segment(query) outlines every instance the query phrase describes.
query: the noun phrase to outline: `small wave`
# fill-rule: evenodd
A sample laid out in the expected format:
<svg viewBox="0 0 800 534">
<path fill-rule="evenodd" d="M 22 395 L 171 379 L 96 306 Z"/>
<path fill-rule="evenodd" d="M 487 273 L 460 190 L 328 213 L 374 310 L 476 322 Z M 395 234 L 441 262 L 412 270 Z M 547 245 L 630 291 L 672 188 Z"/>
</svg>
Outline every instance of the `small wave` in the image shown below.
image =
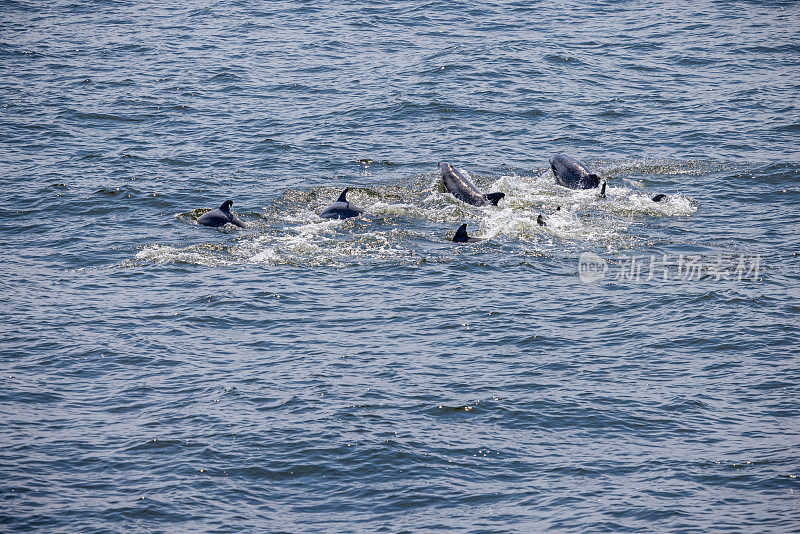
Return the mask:
<svg viewBox="0 0 800 534">
<path fill-rule="evenodd" d="M 656 175 L 664 175 L 668 176 L 681 175 L 700 176 L 727 166 L 722 161 L 696 159 L 690 160 L 654 159 L 633 159 L 629 160 L 621 160 L 610 162 L 598 161 L 605 176 L 623 176 L 635 174 Z"/>
<path fill-rule="evenodd" d="M 223 247 L 211 245 L 198 245 L 182 248 L 166 245 L 148 245 L 137 253 L 134 259 L 122 265 L 124 267 L 133 267 L 145 264 L 155 264 L 159 265 L 170 264 L 187 264 L 214 267 L 230 266 L 232 262 L 224 258 L 221 254 Z"/>
<path fill-rule="evenodd" d="M 777 126 L 773 128 L 773 131 L 781 133 L 793 133 L 800 132 L 800 124 L 796 123 L 792 123 L 794 124 L 789 124 Z"/>
<path fill-rule="evenodd" d="M 142 122 L 147 120 L 150 117 L 138 115 L 127 115 L 115 113 L 92 112 L 88 112 L 73 110 L 68 110 L 59 114 L 61 118 L 91 121 L 133 122 Z"/>
<path fill-rule="evenodd" d="M 283 235 L 264 235 L 241 241 L 230 249 L 231 256 L 248 263 L 275 265 L 281 264 L 313 266 L 342 266 L 349 263 L 359 263 L 377 261 L 406 261 L 416 256 L 413 250 L 406 248 L 398 230 L 357 232 L 336 232 L 333 226 L 327 221 L 320 223 L 309 223 L 294 229 Z M 341 223 L 347 221 L 334 221 Z"/>
<path fill-rule="evenodd" d="M 199 208 L 184 212 L 178 213 L 174 215 L 175 219 L 188 223 L 195 223 L 198 218 L 207 212 L 211 211 L 211 208 Z"/>
<path fill-rule="evenodd" d="M 577 58 L 573 56 L 561 54 L 548 54 L 543 57 L 546 61 L 557 64 L 572 65 L 581 65 L 584 63 Z"/>
</svg>

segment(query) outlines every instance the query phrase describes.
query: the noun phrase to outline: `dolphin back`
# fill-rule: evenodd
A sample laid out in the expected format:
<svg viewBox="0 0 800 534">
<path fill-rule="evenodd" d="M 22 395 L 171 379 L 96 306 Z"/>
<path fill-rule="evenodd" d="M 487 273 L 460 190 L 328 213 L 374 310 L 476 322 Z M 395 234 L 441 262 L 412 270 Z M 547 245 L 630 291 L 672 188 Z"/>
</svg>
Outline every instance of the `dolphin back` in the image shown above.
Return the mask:
<svg viewBox="0 0 800 534">
<path fill-rule="evenodd" d="M 452 165 L 448 163 L 439 163 L 440 173 L 447 191 L 463 202 L 481 207 L 487 203 L 487 196 L 480 192 L 475 185 L 470 182 L 461 172 Z"/>
<path fill-rule="evenodd" d="M 215 227 L 223 226 L 228 223 L 231 223 L 239 227 L 244 228 L 246 227 L 245 223 L 229 212 L 227 213 L 219 209 L 215 209 L 205 213 L 197 219 L 198 223 L 206 226 Z"/>
<path fill-rule="evenodd" d="M 206 212 L 197 219 L 197 223 L 207 226 L 216 227 L 222 226 L 228 222 L 228 219 L 222 211 L 217 209 Z"/>
<path fill-rule="evenodd" d="M 348 202 L 339 202 L 337 201 L 324 209 L 321 213 L 319 217 L 331 219 L 343 219 L 355 217 L 365 212 L 363 209 L 354 206 Z"/>
<path fill-rule="evenodd" d="M 586 166 L 573 158 L 563 154 L 556 154 L 550 159 L 550 164 L 557 183 L 562 186 L 574 189 L 589 189 L 599 187 L 600 179 L 596 174 L 590 173 Z"/>
<path fill-rule="evenodd" d="M 230 222 L 235 225 L 242 228 L 246 228 L 246 224 L 237 217 L 231 213 L 229 221 Z"/>
<path fill-rule="evenodd" d="M 200 216 L 197 220 L 198 223 L 206 226 L 219 227 L 229 223 L 231 223 L 242 228 L 246 227 L 244 222 L 243 222 L 230 212 L 230 208 L 233 204 L 233 201 L 227 199 L 219 208 L 210 211 Z"/>
<path fill-rule="evenodd" d="M 485 195 L 486 198 L 492 205 L 497 206 L 498 202 L 503 198 L 504 198 L 505 194 L 500 192 L 495 192 L 497 193 L 490 193 Z"/>
<path fill-rule="evenodd" d="M 346 196 L 350 188 L 346 187 L 341 193 L 335 202 L 328 206 L 320 213 L 320 217 L 330 219 L 344 219 L 358 216 L 366 211 L 352 204 L 347 200 Z"/>
</svg>

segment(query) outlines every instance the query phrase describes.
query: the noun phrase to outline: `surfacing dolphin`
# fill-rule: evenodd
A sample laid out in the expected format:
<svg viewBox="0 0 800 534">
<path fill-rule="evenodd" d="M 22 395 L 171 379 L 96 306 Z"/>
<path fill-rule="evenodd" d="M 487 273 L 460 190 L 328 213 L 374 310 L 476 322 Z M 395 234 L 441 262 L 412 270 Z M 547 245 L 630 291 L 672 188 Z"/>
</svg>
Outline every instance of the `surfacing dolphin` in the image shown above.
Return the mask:
<svg viewBox="0 0 800 534">
<path fill-rule="evenodd" d="M 472 237 L 468 236 L 466 229 L 467 225 L 466 223 L 463 223 L 457 230 L 451 241 L 459 243 L 473 242 L 477 242 L 484 241 L 484 239 Z"/>
<path fill-rule="evenodd" d="M 197 219 L 198 223 L 206 226 L 215 227 L 219 227 L 229 223 L 233 224 L 242 228 L 246 227 L 244 223 L 229 211 L 234 201 L 227 200 L 217 209 L 205 213 Z"/>
<path fill-rule="evenodd" d="M 539 214 L 537 218 L 537 224 L 540 226 L 547 226 L 546 219 L 548 217 L 553 214 L 546 216 L 542 214 Z M 554 211 L 553 213 L 559 212 L 561 210 L 561 206 L 559 204 Z M 604 186 L 605 188 L 605 183 Z"/>
<path fill-rule="evenodd" d="M 557 183 L 562 186 L 573 189 L 590 189 L 598 187 L 601 179 L 596 174 L 592 173 L 580 162 L 570 157 L 563 154 L 555 154 L 549 161 Z"/>
<path fill-rule="evenodd" d="M 353 205 L 346 199 L 346 195 L 350 188 L 345 188 L 337 199 L 337 201 L 327 207 L 321 212 L 320 217 L 331 219 L 344 219 L 357 216 L 365 212 L 364 210 Z"/>
<path fill-rule="evenodd" d="M 465 202 L 473 205 L 480 206 L 491 204 L 496 206 L 499 200 L 503 198 L 506 194 L 500 192 L 485 194 L 481 193 L 463 174 L 450 164 L 441 162 L 438 164 L 444 184 L 447 190 L 457 198 Z"/>
</svg>

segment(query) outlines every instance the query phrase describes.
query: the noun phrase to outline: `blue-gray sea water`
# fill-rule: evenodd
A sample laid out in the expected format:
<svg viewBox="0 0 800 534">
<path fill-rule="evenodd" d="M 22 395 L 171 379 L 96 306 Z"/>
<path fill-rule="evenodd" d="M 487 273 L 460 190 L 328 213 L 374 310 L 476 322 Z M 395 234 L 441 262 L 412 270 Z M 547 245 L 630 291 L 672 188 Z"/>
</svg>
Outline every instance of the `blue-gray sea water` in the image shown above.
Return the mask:
<svg viewBox="0 0 800 534">
<path fill-rule="evenodd" d="M 787 1 L 482 1 L 191 1 L 159 3 L 3 0 L 0 4 L 0 285 L 4 298 L 0 348 L 0 530 L 56 532 L 537 532 L 800 532 L 800 320 L 800 3 Z M 578 158 L 608 183 L 607 197 L 556 186 L 548 161 L 555 152 Z M 452 162 L 485 192 L 506 193 L 498 207 L 465 205 L 442 188 L 436 164 Z M 247 229 L 201 227 L 195 219 L 229 198 Z M 318 218 L 345 186 L 365 215 L 345 221 Z M 449 240 L 462 221 L 481 242 L 456 245 Z"/>
</svg>

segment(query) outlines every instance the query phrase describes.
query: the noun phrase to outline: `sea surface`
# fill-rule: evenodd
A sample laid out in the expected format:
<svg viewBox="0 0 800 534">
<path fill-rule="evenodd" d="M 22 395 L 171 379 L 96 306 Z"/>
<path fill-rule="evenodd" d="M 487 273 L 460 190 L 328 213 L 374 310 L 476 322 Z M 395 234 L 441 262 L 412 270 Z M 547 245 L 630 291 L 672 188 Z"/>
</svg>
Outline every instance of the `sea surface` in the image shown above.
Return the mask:
<svg viewBox="0 0 800 534">
<path fill-rule="evenodd" d="M 800 3 L 792 1 L 300 1 L 1 1 L 0 6 L 0 284 L 0 532 L 800 532 Z M 554 153 L 573 155 L 608 182 L 607 196 L 556 186 L 548 161 Z M 443 189 L 436 164 L 441 160 L 462 169 L 482 191 L 506 193 L 498 207 L 465 205 Z M 201 227 L 198 216 L 229 199 L 247 229 Z M 324 220 L 318 214 L 345 189 L 366 214 L 353 220 Z M 449 240 L 462 222 L 480 242 L 457 245 Z"/>
</svg>

